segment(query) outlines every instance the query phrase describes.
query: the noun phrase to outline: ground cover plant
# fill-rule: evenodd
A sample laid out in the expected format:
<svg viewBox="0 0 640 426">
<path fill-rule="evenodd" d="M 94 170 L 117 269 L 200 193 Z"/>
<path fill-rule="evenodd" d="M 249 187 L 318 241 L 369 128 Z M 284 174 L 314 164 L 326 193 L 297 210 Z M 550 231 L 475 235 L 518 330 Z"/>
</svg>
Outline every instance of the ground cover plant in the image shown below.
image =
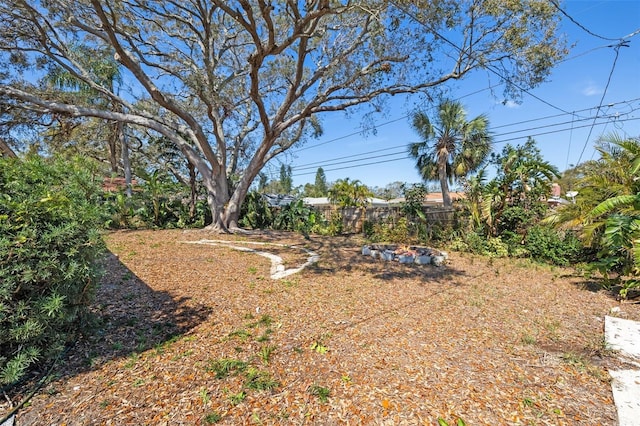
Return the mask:
<svg viewBox="0 0 640 426">
<path fill-rule="evenodd" d="M 617 421 L 606 369 L 618 363 L 602 343 L 603 316 L 618 306 L 626 318 L 640 320 L 640 306 L 618 301 L 605 291 L 594 291 L 568 270 L 532 264 L 525 260 L 490 259 L 469 254 L 450 253 L 450 264 L 440 268 L 377 261 L 361 255 L 362 239 L 354 236 L 303 238 L 300 234 L 264 232 L 250 236 L 218 236 L 200 230 L 114 232 L 105 237 L 111 254 L 104 260 L 106 273 L 92 309 L 101 327 L 77 342 L 56 374 L 18 415 L 19 425 L 56 424 L 80 425 L 87 424 L 430 424 L 554 424 L 613 425 Z M 222 247 L 182 243 L 207 238 L 233 240 L 237 245 L 246 240 L 303 245 L 320 254 L 320 263 L 284 280 L 269 280 L 270 261 L 255 255 Z M 17 401 L 20 395 L 7 395 Z"/>
</svg>

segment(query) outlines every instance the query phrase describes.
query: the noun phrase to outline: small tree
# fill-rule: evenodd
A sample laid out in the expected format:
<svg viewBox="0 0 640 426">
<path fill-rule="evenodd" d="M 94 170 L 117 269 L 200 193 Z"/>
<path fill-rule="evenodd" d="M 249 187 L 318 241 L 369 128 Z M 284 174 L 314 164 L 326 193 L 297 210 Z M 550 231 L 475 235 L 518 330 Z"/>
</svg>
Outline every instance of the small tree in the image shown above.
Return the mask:
<svg viewBox="0 0 640 426">
<path fill-rule="evenodd" d="M 348 178 L 337 180 L 328 191 L 329 195 L 329 201 L 333 204 L 341 208 L 348 207 L 355 207 L 360 208 L 365 207 L 368 203 L 368 198 L 372 196 L 371 191 L 363 184 L 359 180 L 349 181 L 351 180 Z"/>
<path fill-rule="evenodd" d="M 328 192 L 328 187 L 325 173 L 322 167 L 318 167 L 315 178 L 315 182 L 314 184 L 316 196 L 321 197 L 326 196 Z"/>
</svg>

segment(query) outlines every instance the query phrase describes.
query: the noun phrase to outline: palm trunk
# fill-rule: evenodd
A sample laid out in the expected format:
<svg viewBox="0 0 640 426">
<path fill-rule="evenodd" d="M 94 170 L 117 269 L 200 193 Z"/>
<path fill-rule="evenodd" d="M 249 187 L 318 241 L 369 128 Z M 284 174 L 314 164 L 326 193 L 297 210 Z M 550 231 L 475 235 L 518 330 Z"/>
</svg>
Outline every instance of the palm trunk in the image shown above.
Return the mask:
<svg viewBox="0 0 640 426">
<path fill-rule="evenodd" d="M 446 158 L 438 158 L 438 170 L 443 200 L 443 204 L 444 208 L 448 209 L 452 208 L 452 200 L 451 200 L 446 172 Z"/>
</svg>

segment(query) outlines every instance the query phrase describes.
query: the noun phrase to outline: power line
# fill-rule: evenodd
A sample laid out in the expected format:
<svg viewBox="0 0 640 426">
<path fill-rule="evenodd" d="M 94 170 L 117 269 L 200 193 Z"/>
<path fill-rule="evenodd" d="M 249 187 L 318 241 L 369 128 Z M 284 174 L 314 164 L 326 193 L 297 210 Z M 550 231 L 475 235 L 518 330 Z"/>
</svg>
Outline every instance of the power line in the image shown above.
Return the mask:
<svg viewBox="0 0 640 426">
<path fill-rule="evenodd" d="M 350 137 L 362 134 L 362 129 L 349 134 L 345 135 L 317 144 L 311 145 L 312 146 L 303 147 L 293 151 L 292 153 L 295 153 L 315 148 Z M 378 124 L 374 127 L 377 128 L 382 127 L 396 122 L 402 120 L 409 118 L 412 114 L 407 114 L 398 118 Z M 473 95 L 495 88 L 498 85 L 494 85 L 460 96 L 455 100 L 460 100 Z"/>
<path fill-rule="evenodd" d="M 334 171 L 346 169 L 350 169 L 360 167 L 380 164 L 398 161 L 406 160 L 406 158 L 399 158 L 397 159 L 385 160 L 362 164 L 342 167 L 330 169 L 326 169 L 325 171 Z M 292 177 L 296 177 L 315 174 L 317 172 L 305 172 L 307 173 L 296 174 L 292 174 Z"/>
<path fill-rule="evenodd" d="M 552 123 L 541 126 L 530 127 L 523 129 L 494 134 L 494 138 L 499 138 L 508 135 L 529 132 L 536 130 L 544 129 L 571 124 L 571 128 L 557 129 L 551 132 L 535 133 L 530 133 L 526 136 L 532 136 L 557 132 L 561 132 L 589 126 L 582 126 L 574 127 L 575 123 L 592 119 L 592 117 L 587 117 L 576 120 L 574 117 L 576 112 L 581 112 L 591 110 L 598 107 L 596 106 L 591 107 L 576 111 L 572 113 L 572 120 L 558 123 Z M 333 161 L 359 157 L 366 155 L 395 150 L 401 148 L 406 149 L 407 142 L 401 144 L 385 148 L 369 151 L 361 152 L 353 155 L 336 157 L 302 164 L 293 167 L 294 169 L 301 170 L 311 166 L 324 165 Z M 545 116 L 494 127 L 491 129 L 510 127 L 521 124 L 525 124 L 564 116 L 566 114 L 554 114 L 556 115 Z M 593 117 L 594 120 L 603 119 L 619 119 L 620 113 L 616 112 L 615 114 L 603 115 Z M 629 105 L 631 103 L 640 100 L 640 97 L 635 99 L 620 101 L 608 104 L 607 107 L 612 107 L 616 105 L 625 104 Z M 495 143 L 505 142 L 507 141 L 516 140 L 525 136 L 519 136 Z M 637 110 L 637 108 L 631 107 L 630 111 L 624 113 L 624 115 L 628 115 Z M 386 155 L 393 155 L 396 153 L 389 153 Z"/>
<path fill-rule="evenodd" d="M 615 69 L 619 54 L 620 47 L 628 47 L 627 42 L 621 42 L 614 48 L 615 52 L 615 55 L 611 70 L 610 71 L 605 88 L 602 95 L 599 105 L 596 111 L 596 118 L 601 107 L 605 97 L 612 78 L 613 73 Z M 593 125 L 586 139 L 582 150 L 576 164 L 579 164 L 584 153 L 587 145 L 591 136 L 593 129 Z M 594 121 L 595 124 L 595 118 Z"/>
<path fill-rule="evenodd" d="M 537 133 L 526 136 L 528 137 L 539 136 L 554 133 L 558 133 L 571 130 L 571 128 L 566 128 L 564 129 L 554 130 L 550 131 Z M 573 129 L 585 128 L 594 126 L 607 125 L 611 122 L 610 117 L 605 117 L 610 119 L 605 122 L 588 124 L 580 126 L 574 126 Z M 497 141 L 493 141 L 492 144 L 498 144 L 520 139 L 525 136 L 520 136 Z M 640 117 L 636 118 L 631 118 L 619 120 L 615 121 L 620 122 L 636 121 L 640 120 Z"/>
<path fill-rule="evenodd" d="M 497 126 L 492 127 L 492 130 L 515 126 L 523 124 L 546 120 L 561 117 L 565 115 L 571 115 L 572 117 L 578 113 L 588 111 L 599 107 L 597 106 L 590 107 L 574 111 L 570 113 L 563 112 L 563 113 L 534 118 Z M 354 136 L 359 135 L 362 131 L 356 131 L 351 133 L 341 136 L 332 139 L 309 147 L 305 147 L 294 152 L 298 152 L 335 142 Z M 619 101 L 607 104 L 607 107 L 612 107 L 621 104 L 629 104 L 640 100 L 640 98 L 635 98 L 629 100 Z M 411 115 L 406 115 L 399 118 L 380 124 L 379 127 L 407 118 Z M 459 99 L 476 94 L 480 92 L 488 90 L 494 87 L 494 86 L 461 96 Z M 395 149 L 395 146 L 390 148 L 386 148 L 382 150 L 370 151 L 354 155 L 354 156 L 379 152 L 388 149 Z M 298 167 L 323 163 L 323 161 L 316 161 L 318 162 L 306 163 Z M 579 120 L 580 121 L 591 119 L 591 117 L 586 117 Z M 521 131 L 532 130 L 530 129 L 525 129 Z M 350 158 L 351 156 L 342 158 Z"/>
<path fill-rule="evenodd" d="M 612 41 L 620 41 L 620 38 L 610 38 L 599 35 L 591 31 L 587 28 L 577 21 L 564 10 L 557 4 L 556 0 L 550 0 L 550 2 L 556 9 L 577 26 L 587 33 L 595 37 L 603 40 Z"/>
<path fill-rule="evenodd" d="M 401 151 L 396 152 L 387 154 L 373 156 L 363 157 L 355 160 L 339 161 L 324 162 L 325 166 L 330 166 L 342 164 L 355 163 L 366 160 L 378 158 L 387 157 L 403 154 L 406 158 L 407 151 L 405 146 Z M 299 171 L 301 170 L 318 169 L 314 166 L 310 166 L 308 167 L 296 167 L 295 170 Z"/>
<path fill-rule="evenodd" d="M 570 114 L 561 108 L 556 106 L 533 94 L 503 75 L 492 66 L 488 65 L 484 68 L 496 75 L 504 81 L 541 102 L 555 109 L 568 114 Z M 451 46 L 459 52 L 464 54 L 464 51 L 457 45 L 442 35 L 431 26 L 419 20 L 416 16 L 397 4 L 396 2 L 392 1 L 395 6 L 409 16 L 420 25 L 428 29 L 436 36 Z"/>
<path fill-rule="evenodd" d="M 594 124 L 586 124 L 581 126 L 574 126 L 567 128 L 554 130 L 509 138 L 491 142 L 492 145 L 495 145 L 509 142 L 527 137 L 532 137 L 555 133 L 560 133 L 566 131 L 572 131 L 575 129 L 584 128 L 594 126 Z M 365 166 L 374 165 L 404 160 L 408 159 L 408 156 L 404 156 L 399 158 L 371 162 L 360 164 L 353 164 L 349 166 L 334 168 L 322 168 L 325 172 Z M 368 159 L 386 157 L 386 156 L 379 156 L 363 158 L 359 160 L 354 160 L 342 162 L 331 162 L 338 159 L 338 158 L 330 159 L 323 163 L 329 166 L 347 163 L 356 163 Z M 595 126 L 607 125 L 614 116 L 607 117 L 599 117 L 608 119 L 606 122 L 596 123 Z M 291 175 L 296 177 L 314 174 L 317 172 L 313 172 L 295 173 Z M 618 120 L 615 122 L 639 121 L 640 117 Z M 293 167 L 293 170 L 306 170 L 314 168 L 312 167 L 307 167 L 300 169 Z M 401 152 L 388 155 L 399 155 L 403 153 Z M 410 142 L 409 142 L 403 145 L 405 148 Z"/>
<path fill-rule="evenodd" d="M 313 165 L 322 164 L 326 163 L 326 161 L 332 161 L 335 159 L 344 159 L 358 157 L 362 155 L 372 154 L 375 153 L 387 151 L 396 149 L 401 146 L 399 145 L 386 148 L 370 151 L 360 153 L 352 155 L 346 156 L 337 157 L 333 159 L 329 160 L 325 160 L 317 161 L 309 163 L 306 163 L 296 166 L 296 168 L 300 168 Z"/>
<path fill-rule="evenodd" d="M 574 115 L 572 115 L 572 119 L 571 128 L 569 136 L 569 141 L 568 145 L 567 154 L 565 165 L 565 169 L 569 168 L 568 167 L 572 141 L 573 129 L 574 122 L 573 121 Z"/>
<path fill-rule="evenodd" d="M 533 94 L 503 75 L 492 66 L 487 66 L 486 69 L 494 74 L 507 83 L 552 108 L 562 112 L 562 113 L 549 118 L 565 115 L 572 115 L 571 125 L 573 130 L 573 119 L 576 113 L 588 110 L 593 108 L 587 108 L 583 110 L 569 112 Z M 439 33 L 433 28 L 421 21 L 415 16 L 404 8 L 393 2 L 395 6 L 404 12 L 419 24 L 431 30 L 434 35 L 450 45 L 461 53 L 462 49 Z M 299 149 L 293 152 L 298 152 L 318 147 L 353 136 L 360 134 L 362 131 L 358 131 L 317 144 Z M 604 94 L 597 108 L 596 114 L 591 125 L 590 135 L 596 123 L 597 119 L 607 117 L 598 116 L 604 99 Z M 594 36 L 611 41 L 618 41 L 635 36 L 640 33 L 639 29 L 622 38 L 611 39 L 593 34 Z M 380 127 L 386 125 L 408 118 L 410 114 L 401 117 L 381 124 L 375 127 Z M 582 56 L 595 50 L 604 47 L 613 47 L 610 45 L 595 48 L 574 57 L 563 59 L 562 62 Z M 554 6 L 577 25 L 582 26 L 576 22 L 556 4 L 551 0 Z M 486 88 L 458 98 L 459 100 L 467 96 L 494 88 L 497 85 L 493 85 Z M 535 136 L 564 131 L 568 129 L 561 129 L 559 130 L 539 133 L 528 136 Z M 522 137 L 515 137 L 494 143 L 502 143 L 513 140 L 519 139 Z M 562 125 L 562 123 L 545 126 L 541 126 L 537 128 L 544 128 Z M 607 83 L 608 88 L 613 70 L 615 67 L 615 61 Z M 305 166 L 313 164 L 327 164 L 320 161 L 313 163 L 305 164 Z M 521 133 L 528 130 L 527 129 L 520 131 L 514 131 L 508 133 Z M 619 43 L 616 47 L 618 50 L 620 46 L 627 46 L 623 43 Z M 509 125 L 498 126 L 497 128 L 505 127 L 518 124 L 514 123 Z M 521 123 L 536 121 L 535 119 L 527 120 Z M 579 121 L 587 120 L 590 118 L 583 118 Z M 579 126 L 575 128 L 589 127 L 588 126 Z M 630 121 L 628 120 L 619 120 L 619 122 Z M 398 160 L 388 160 L 382 162 L 394 161 Z M 591 32 L 585 28 L 582 28 L 588 32 Z M 616 50 L 616 61 L 618 51 Z M 357 156 L 369 153 L 354 155 Z M 377 164 L 375 162 L 367 164 Z M 330 170 L 340 170 L 341 168 Z M 625 102 L 633 102 L 631 101 L 622 101 Z M 583 155 L 581 153 L 580 160 Z M 349 158 L 353 156 L 341 158 Z M 372 151 L 372 153 L 377 151 Z"/>
</svg>

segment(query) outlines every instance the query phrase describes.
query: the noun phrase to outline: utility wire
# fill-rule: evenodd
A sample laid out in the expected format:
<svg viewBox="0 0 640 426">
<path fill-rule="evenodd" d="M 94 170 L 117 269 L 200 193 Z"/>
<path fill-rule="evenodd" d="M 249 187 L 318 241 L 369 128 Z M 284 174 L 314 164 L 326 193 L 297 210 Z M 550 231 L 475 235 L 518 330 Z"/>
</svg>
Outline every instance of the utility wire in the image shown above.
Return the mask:
<svg viewBox="0 0 640 426">
<path fill-rule="evenodd" d="M 356 161 L 398 154 L 400 152 L 393 152 L 375 157 L 363 157 L 361 156 L 387 151 L 401 149 L 405 154 L 407 151 L 407 146 L 414 142 L 403 142 L 402 144 L 376 150 L 363 152 L 347 156 L 341 156 L 314 162 L 301 164 L 293 167 L 293 169 L 300 170 L 315 168 L 318 164 L 323 165 L 341 164 L 345 159 L 357 157 L 360 159 Z M 564 125 L 571 124 L 571 129 L 573 129 L 574 121 L 566 121 L 568 122 L 557 123 L 534 127 L 502 133 L 496 136 L 500 137 L 513 134 L 529 132 L 533 130 L 545 129 Z M 528 136 L 532 136 L 549 133 L 565 131 L 569 129 L 563 128 L 565 129 L 557 129 L 554 131 L 535 134 L 528 133 L 526 136 L 519 136 L 497 142 L 490 142 L 493 144 L 519 139 Z M 599 119 L 606 119 L 617 118 L 619 115 L 614 114 L 609 116 L 604 116 L 596 117 Z M 591 120 L 589 118 L 578 120 L 579 121 Z M 337 160 L 341 161 L 338 163 L 332 163 Z M 589 127 L 587 125 L 580 127 Z"/>
<path fill-rule="evenodd" d="M 492 126 L 492 130 L 540 121 L 561 117 L 565 115 L 571 115 L 573 122 L 573 117 L 580 113 L 594 109 L 599 107 L 594 105 L 594 106 L 574 111 L 570 113 L 562 113 L 529 119 L 497 126 Z M 297 150 L 297 152 L 313 148 L 335 142 L 354 136 L 360 135 L 361 131 L 357 131 L 331 139 L 327 141 Z M 607 107 L 613 107 L 620 104 L 627 104 L 627 105 L 640 100 L 640 98 L 635 98 L 629 100 L 619 101 L 607 104 Z M 398 121 L 409 117 L 409 115 L 405 115 L 405 116 L 383 123 L 378 127 Z M 311 163 L 306 163 L 297 167 L 321 163 L 324 161 L 318 161 Z M 383 150 L 377 150 L 354 155 L 354 156 L 361 155 L 382 151 Z M 491 87 L 469 94 L 462 96 L 464 97 L 469 96 L 476 93 L 490 89 Z M 586 117 L 584 118 L 580 118 L 579 121 L 588 120 L 592 117 Z M 532 128 L 519 131 L 522 132 L 533 129 Z M 384 150 L 396 148 L 394 147 L 382 149 Z M 636 111 L 633 108 L 630 112 Z M 342 158 L 351 158 L 349 157 L 339 157 Z"/>
<path fill-rule="evenodd" d="M 496 75 L 504 81 L 548 106 L 563 113 L 558 116 L 565 115 L 572 115 L 572 118 L 578 112 L 592 109 L 590 108 L 577 111 L 569 112 L 533 94 L 524 88 L 503 75 L 491 65 L 485 68 Z M 421 21 L 413 14 L 395 2 L 391 2 L 397 7 L 413 19 L 417 23 L 431 30 L 435 36 L 439 38 L 460 52 L 462 52 L 461 48 L 442 35 L 433 28 Z M 592 33 L 578 23 L 557 5 L 554 0 L 550 0 L 553 5 L 562 13 L 573 22 L 594 36 L 610 41 L 618 41 L 630 38 L 640 33 L 639 29 L 622 38 L 613 39 L 602 37 Z M 303 151 L 325 145 L 334 142 L 345 139 L 352 136 L 359 135 L 362 131 L 358 131 L 317 144 L 310 146 L 297 149 L 294 153 Z M 410 113 L 399 118 L 382 123 L 375 127 L 380 127 L 408 118 Z M 599 48 L 613 46 L 609 45 L 595 48 L 571 58 L 566 58 L 561 62 L 579 57 Z M 494 88 L 494 85 L 460 97 L 456 100 Z M 604 99 L 604 95 L 597 109 L 593 124 L 593 126 L 598 118 L 598 113 L 602 105 Z M 607 85 L 609 85 L 613 70 L 612 68 Z M 615 47 L 618 48 L 626 44 L 620 43 Z M 498 127 L 505 127 L 510 125 L 504 125 Z M 518 138 L 507 139 L 509 140 L 520 139 Z M 616 49 L 616 61 L 618 51 Z M 540 134 L 548 134 L 549 132 Z"/>
<path fill-rule="evenodd" d="M 620 41 L 620 38 L 610 38 L 599 35 L 591 31 L 577 21 L 564 10 L 559 5 L 556 0 L 550 0 L 550 3 L 562 14 L 577 26 L 587 33 L 595 37 L 603 40 L 612 41 Z"/>
<path fill-rule="evenodd" d="M 299 170 L 316 165 L 325 165 L 330 162 L 352 158 L 399 149 L 406 149 L 408 143 L 404 142 L 402 144 L 375 150 L 362 152 L 347 156 L 341 156 L 308 163 L 303 163 L 292 168 Z M 571 128 L 556 129 L 555 132 L 561 132 L 589 126 L 584 126 L 574 127 L 576 122 L 591 120 L 591 117 L 582 118 L 577 120 L 574 118 L 575 112 L 572 115 L 572 120 L 558 123 L 552 123 L 541 126 L 530 127 L 523 129 L 494 134 L 494 139 L 508 135 L 529 132 L 536 130 L 551 128 L 571 124 Z M 519 124 L 523 124 L 555 118 L 563 116 L 564 114 L 553 115 L 537 118 L 495 127 L 492 129 L 510 127 Z M 621 113 L 617 112 L 609 115 L 602 115 L 593 117 L 594 120 L 613 119 L 619 119 Z M 640 100 L 640 98 L 612 103 L 607 105 L 609 107 L 620 104 L 628 104 Z M 552 132 L 534 133 L 528 133 L 527 137 L 543 134 L 553 133 Z M 499 143 L 518 139 L 526 136 L 517 137 L 493 143 Z M 633 108 L 629 111 L 623 114 L 627 116 L 639 108 Z M 587 111 L 598 107 L 595 106 L 578 111 Z M 393 155 L 396 153 L 389 153 L 385 155 Z"/>
<path fill-rule="evenodd" d="M 403 149 L 397 152 L 373 156 L 363 157 L 357 159 L 344 161 L 327 162 L 323 163 L 327 166 L 330 166 L 342 164 L 355 163 L 366 160 L 378 158 L 387 157 L 398 155 L 403 155 L 403 158 L 406 158 L 407 152 L 406 148 L 404 146 Z M 314 166 L 308 166 L 306 167 L 297 167 L 294 169 L 298 171 L 302 170 L 316 169 L 318 168 Z"/>
<path fill-rule="evenodd" d="M 604 90 L 598 107 L 596 111 L 596 117 L 597 117 L 605 97 L 612 78 L 613 73 L 615 69 L 619 54 L 620 47 L 628 47 L 628 42 L 621 42 L 614 48 L 615 52 L 615 57 L 608 77 L 606 85 Z M 580 164 L 580 162 L 588 144 L 590 138 L 593 130 L 593 125 L 589 131 L 589 132 L 577 162 L 576 164 Z M 595 125 L 595 118 L 594 123 Z"/>
<path fill-rule="evenodd" d="M 297 149 L 292 152 L 293 154 L 325 145 L 334 142 L 345 139 L 352 136 L 360 135 L 362 133 L 362 129 L 349 134 L 342 136 L 317 144 Z M 402 116 L 398 118 L 387 121 L 377 125 L 374 127 L 377 128 L 381 127 L 409 118 L 411 115 L 411 113 Z M 467 97 L 492 89 L 498 85 L 494 85 L 460 96 L 455 100 L 460 100 Z"/>
<path fill-rule="evenodd" d="M 574 122 L 573 120 L 574 116 L 572 114 L 572 119 L 571 128 L 569 136 L 569 141 L 568 145 L 567 154 L 565 165 L 565 169 L 569 168 L 568 167 L 572 141 L 573 129 Z"/>
<path fill-rule="evenodd" d="M 322 167 L 324 172 L 360 167 L 404 160 L 408 159 L 408 156 L 404 156 L 400 158 L 377 161 L 360 164 L 355 164 L 348 166 L 336 168 L 328 168 Z M 530 137 L 543 135 L 568 131 L 575 129 L 584 128 L 593 126 L 593 124 L 586 124 L 581 126 L 574 126 L 571 128 L 559 129 L 527 135 L 526 137 Z M 365 157 L 361 160 L 355 160 L 344 162 L 331 162 L 340 158 L 338 158 L 328 160 L 325 162 L 317 162 L 327 166 L 338 165 L 346 163 L 351 163 L 365 160 Z M 524 138 L 526 136 L 519 136 L 490 142 L 494 145 L 500 144 Z M 311 172 L 297 173 L 293 173 L 291 177 L 296 177 L 314 174 L 317 172 L 313 171 Z M 620 120 L 616 122 L 639 121 L 640 117 L 638 118 L 631 118 Z M 307 167 L 303 169 L 299 169 L 293 166 L 293 171 L 300 170 L 306 170 L 314 168 L 312 167 Z M 611 121 L 609 120 L 605 122 L 596 123 L 597 126 L 606 125 Z M 378 156 L 376 157 L 371 157 L 369 158 L 387 157 L 385 156 Z M 398 155 L 401 153 L 391 154 L 392 155 Z"/>
<path fill-rule="evenodd" d="M 543 103 L 566 114 L 570 113 L 533 94 L 532 93 L 503 75 L 492 66 L 488 65 L 484 68 L 496 75 L 504 81 Z M 433 27 L 421 21 L 413 14 L 404 8 L 400 6 L 394 1 L 392 2 L 395 6 L 409 16 L 420 25 L 428 29 L 436 36 L 451 46 L 459 52 L 464 53 L 460 47 L 442 35 Z"/>
<path fill-rule="evenodd" d="M 334 171 L 346 169 L 351 169 L 353 168 L 386 163 L 406 160 L 406 156 L 402 158 L 392 159 L 361 164 L 329 169 L 322 169 L 325 171 Z M 292 174 L 292 177 L 298 177 L 300 176 L 316 174 L 316 172 L 307 172 L 303 173 L 297 174 Z"/>
</svg>

